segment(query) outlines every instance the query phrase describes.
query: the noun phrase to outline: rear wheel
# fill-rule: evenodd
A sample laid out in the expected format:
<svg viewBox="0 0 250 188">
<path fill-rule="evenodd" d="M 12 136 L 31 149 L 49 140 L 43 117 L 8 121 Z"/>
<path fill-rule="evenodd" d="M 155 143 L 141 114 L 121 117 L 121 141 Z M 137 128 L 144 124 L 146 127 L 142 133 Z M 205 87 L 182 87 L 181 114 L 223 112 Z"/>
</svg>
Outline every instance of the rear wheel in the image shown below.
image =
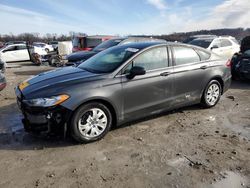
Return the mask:
<svg viewBox="0 0 250 188">
<path fill-rule="evenodd" d="M 77 141 L 82 143 L 86 143 L 95 141 L 100 139 L 104 137 L 110 129 L 112 124 L 112 116 L 109 109 L 104 105 L 100 103 L 94 103 L 89 103 L 80 107 L 74 114 L 71 121 L 71 133 L 73 138 Z"/>
<path fill-rule="evenodd" d="M 210 108 L 216 105 L 220 99 L 221 95 L 221 90 L 222 92 L 221 85 L 217 80 L 213 80 L 211 81 L 210 81 L 205 90 L 203 94 L 201 102 L 204 107 L 209 108 Z"/>
</svg>

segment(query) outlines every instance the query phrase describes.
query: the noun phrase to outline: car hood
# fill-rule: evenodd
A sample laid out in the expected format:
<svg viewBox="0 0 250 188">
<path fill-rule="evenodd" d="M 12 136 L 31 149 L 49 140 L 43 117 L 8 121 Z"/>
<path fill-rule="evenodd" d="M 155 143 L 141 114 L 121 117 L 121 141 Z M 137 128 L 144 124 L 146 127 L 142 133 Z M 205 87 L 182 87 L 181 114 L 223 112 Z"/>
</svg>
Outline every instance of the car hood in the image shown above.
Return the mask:
<svg viewBox="0 0 250 188">
<path fill-rule="evenodd" d="M 79 51 L 81 52 L 76 52 L 71 54 L 67 56 L 68 61 L 70 62 L 74 62 L 78 61 L 85 60 L 95 55 L 97 52 L 91 51 Z"/>
<path fill-rule="evenodd" d="M 65 68 L 61 68 L 46 72 L 37 75 L 23 82 L 18 86 L 22 93 L 25 98 L 32 98 L 37 96 L 38 95 L 44 96 L 48 96 L 57 92 L 61 92 L 66 90 L 75 84 L 81 84 L 85 82 L 93 81 L 95 80 L 102 79 L 103 74 L 98 74 L 92 73 L 76 67 L 63 67 Z"/>
</svg>

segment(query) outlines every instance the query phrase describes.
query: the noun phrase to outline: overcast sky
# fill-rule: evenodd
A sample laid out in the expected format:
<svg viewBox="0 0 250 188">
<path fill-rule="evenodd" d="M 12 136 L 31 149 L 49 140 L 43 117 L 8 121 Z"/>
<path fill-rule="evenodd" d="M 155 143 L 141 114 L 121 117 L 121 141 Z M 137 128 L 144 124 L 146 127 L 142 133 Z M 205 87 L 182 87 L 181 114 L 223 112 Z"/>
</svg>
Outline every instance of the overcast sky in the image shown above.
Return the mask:
<svg viewBox="0 0 250 188">
<path fill-rule="evenodd" d="M 136 34 L 167 34 L 175 32 L 190 31 L 204 29 L 229 28 L 240 27 L 246 28 L 250 26 L 250 0 L 158 0 L 0 0 L 0 17 L 1 19 L 0 34 L 7 34 L 11 32 L 15 34 L 26 32 L 38 32 L 42 34 L 48 33 L 67 34 L 71 31 L 80 32 L 90 34 L 117 34 L 121 35 Z"/>
</svg>

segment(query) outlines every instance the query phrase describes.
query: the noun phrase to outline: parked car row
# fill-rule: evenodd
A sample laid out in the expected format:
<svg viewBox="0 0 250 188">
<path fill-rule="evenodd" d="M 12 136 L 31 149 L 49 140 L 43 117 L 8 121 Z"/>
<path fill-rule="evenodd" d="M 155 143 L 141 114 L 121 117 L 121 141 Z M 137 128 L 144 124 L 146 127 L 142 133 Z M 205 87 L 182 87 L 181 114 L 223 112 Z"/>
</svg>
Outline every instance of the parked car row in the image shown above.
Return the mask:
<svg viewBox="0 0 250 188">
<path fill-rule="evenodd" d="M 151 38 L 133 37 L 125 37 L 121 38 L 116 38 L 108 40 L 100 44 L 91 50 L 89 51 L 81 51 L 73 53 L 67 56 L 67 61 L 68 61 L 67 65 L 73 65 L 77 66 L 91 57 L 99 53 L 100 52 L 112 47 L 120 45 L 122 45 L 130 43 L 149 42 L 167 42 L 164 40 Z"/>
<path fill-rule="evenodd" d="M 47 53 L 45 49 L 36 46 L 32 46 L 24 44 L 10 44 L 12 45 L 8 45 L 0 49 L 0 59 L 5 62 L 12 62 L 23 61 L 27 61 L 31 60 L 31 55 L 35 53 L 39 54 L 40 55 L 46 55 Z"/>
<path fill-rule="evenodd" d="M 177 43 L 155 42 L 141 42 L 137 43 L 130 43 L 122 45 L 117 45 L 100 52 L 76 67 L 72 66 L 60 68 L 55 70 L 43 73 L 21 83 L 16 89 L 17 100 L 24 117 L 23 122 L 25 130 L 30 132 L 46 132 L 65 133 L 68 131 L 74 139 L 80 142 L 90 142 L 98 140 L 104 137 L 111 128 L 133 120 L 168 110 L 199 103 L 208 108 L 215 106 L 218 102 L 222 94 L 226 92 L 230 85 L 231 77 L 230 61 L 227 61 L 214 53 L 203 48 Z"/>
</svg>

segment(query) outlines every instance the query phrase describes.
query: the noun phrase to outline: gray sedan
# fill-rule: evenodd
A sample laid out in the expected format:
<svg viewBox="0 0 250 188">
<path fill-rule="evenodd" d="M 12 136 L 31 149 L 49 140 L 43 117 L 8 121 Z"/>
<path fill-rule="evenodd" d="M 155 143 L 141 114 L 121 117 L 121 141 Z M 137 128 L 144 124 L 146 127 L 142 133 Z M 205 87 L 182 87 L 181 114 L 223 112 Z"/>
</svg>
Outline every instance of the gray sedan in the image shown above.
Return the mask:
<svg viewBox="0 0 250 188">
<path fill-rule="evenodd" d="M 181 107 L 200 103 L 205 107 L 209 108 L 215 106 L 218 102 L 222 94 L 229 88 L 231 81 L 230 61 L 224 60 L 218 56 L 202 48 L 176 43 L 134 43 L 111 48 L 99 53 L 86 61 L 77 67 L 67 67 L 40 74 L 20 84 L 16 89 L 16 94 L 18 99 L 18 103 L 24 115 L 23 123 L 26 131 L 32 131 L 61 132 L 65 134 L 68 131 L 78 142 L 91 142 L 102 138 L 109 131 L 111 127 L 118 126 L 126 122 Z"/>
</svg>

